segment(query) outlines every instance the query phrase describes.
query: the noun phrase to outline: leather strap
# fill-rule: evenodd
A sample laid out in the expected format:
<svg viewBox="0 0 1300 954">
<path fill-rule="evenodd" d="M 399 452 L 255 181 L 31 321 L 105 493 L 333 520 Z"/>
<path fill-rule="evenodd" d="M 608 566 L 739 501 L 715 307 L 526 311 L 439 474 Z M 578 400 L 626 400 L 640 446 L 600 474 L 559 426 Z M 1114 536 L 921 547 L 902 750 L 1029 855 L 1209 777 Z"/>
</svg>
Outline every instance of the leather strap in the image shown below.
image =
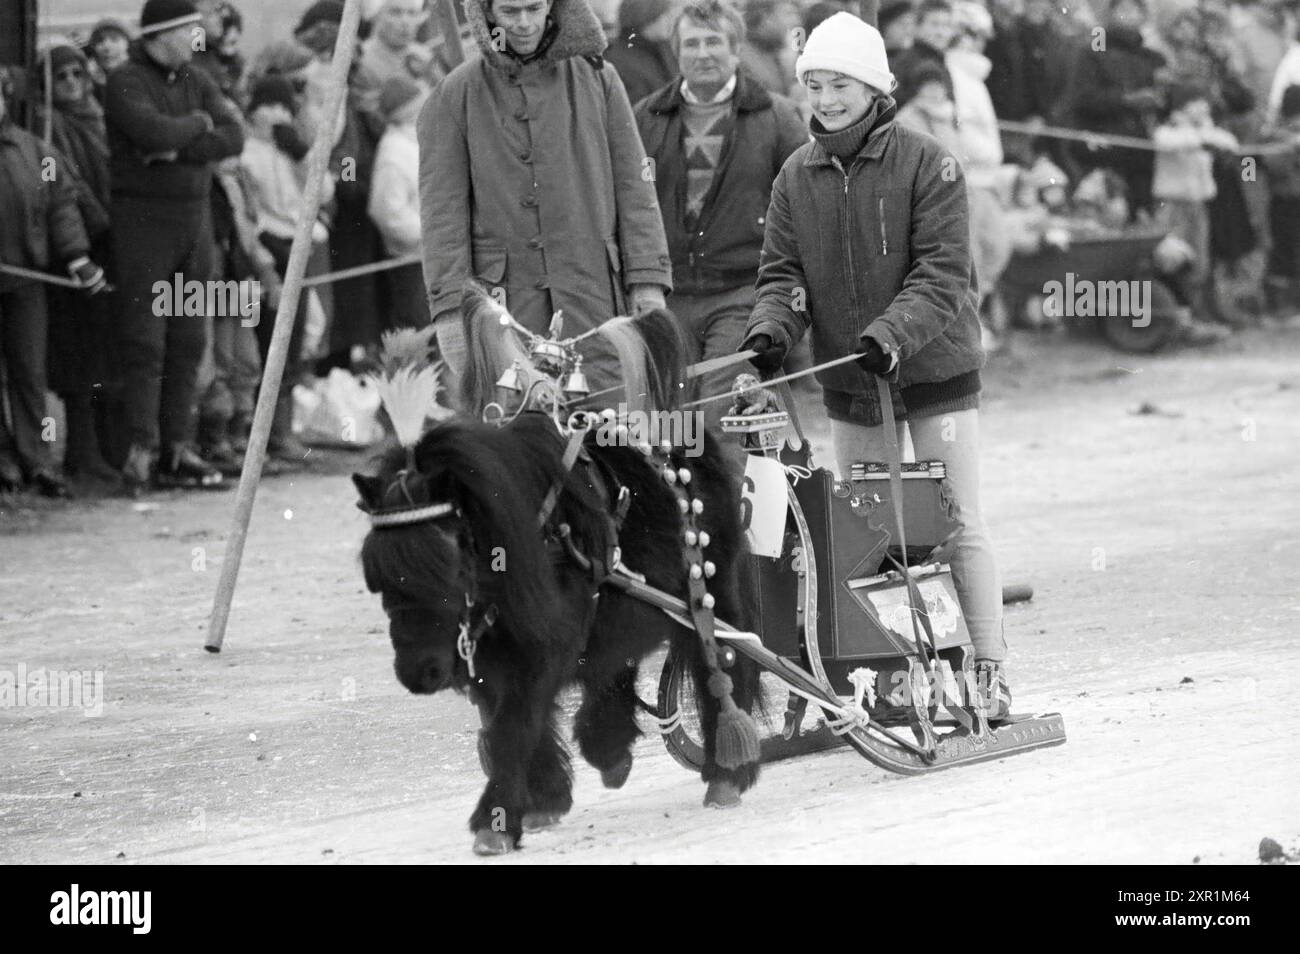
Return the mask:
<svg viewBox="0 0 1300 954">
<path fill-rule="evenodd" d="M 572 469 L 576 462 L 587 431 L 580 429 L 574 429 L 570 433 L 561 464 L 562 468 L 562 473 L 555 483 L 550 487 L 539 511 L 537 525 L 542 528 L 546 523 L 557 502 L 568 474 Z"/>
<path fill-rule="evenodd" d="M 935 639 L 922 596 L 908 569 L 907 547 L 902 504 L 903 492 L 901 470 L 901 452 L 898 440 L 897 427 L 889 381 L 883 375 L 873 375 L 876 381 L 886 448 L 891 500 L 899 535 L 902 574 L 908 591 L 913 631 L 919 657 L 933 673 L 934 666 Z M 924 629 L 928 647 L 922 638 L 920 629 Z"/>
<path fill-rule="evenodd" d="M 792 426 L 800 442 L 800 446 L 804 447 L 809 444 L 801 426 L 795 401 L 791 387 L 788 381 L 780 381 L 777 385 L 777 390 L 788 414 Z"/>
<path fill-rule="evenodd" d="M 939 678 L 937 644 L 923 597 L 909 571 L 902 503 L 903 494 L 900 450 L 890 384 L 885 376 L 875 375 L 879 397 L 889 470 L 891 500 L 899 533 L 903 576 L 908 590 L 913 630 L 919 656 L 929 671 L 945 707 L 957 722 L 969 730 L 973 723 L 968 711 L 948 692 L 946 680 Z M 925 634 L 925 642 L 921 637 L 921 628 Z"/>
</svg>

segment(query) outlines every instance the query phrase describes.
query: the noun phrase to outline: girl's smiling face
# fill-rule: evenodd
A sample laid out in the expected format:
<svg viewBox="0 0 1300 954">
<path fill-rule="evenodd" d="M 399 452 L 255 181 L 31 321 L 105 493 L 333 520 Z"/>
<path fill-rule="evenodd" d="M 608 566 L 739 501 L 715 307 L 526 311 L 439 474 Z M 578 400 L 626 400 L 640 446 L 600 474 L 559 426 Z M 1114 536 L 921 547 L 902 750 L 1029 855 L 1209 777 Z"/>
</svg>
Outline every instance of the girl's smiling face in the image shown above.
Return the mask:
<svg viewBox="0 0 1300 954">
<path fill-rule="evenodd" d="M 878 94 L 877 90 L 865 83 L 843 74 L 827 70 L 811 70 L 803 76 L 812 111 L 826 131 L 833 132 L 849 127 L 864 117 Z"/>
</svg>

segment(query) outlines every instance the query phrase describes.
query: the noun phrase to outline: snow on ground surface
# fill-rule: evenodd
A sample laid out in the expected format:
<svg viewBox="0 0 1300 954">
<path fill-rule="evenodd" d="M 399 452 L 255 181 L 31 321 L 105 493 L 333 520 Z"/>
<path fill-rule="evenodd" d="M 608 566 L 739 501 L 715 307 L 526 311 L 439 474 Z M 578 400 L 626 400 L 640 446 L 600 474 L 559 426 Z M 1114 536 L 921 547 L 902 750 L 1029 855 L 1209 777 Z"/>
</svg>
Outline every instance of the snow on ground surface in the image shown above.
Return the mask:
<svg viewBox="0 0 1300 954">
<path fill-rule="evenodd" d="M 1254 332 L 1214 351 L 1138 358 L 1080 339 L 1024 339 L 989 365 L 984 406 L 986 506 L 1007 581 L 1033 583 L 1034 601 L 1008 609 L 1009 667 L 1018 711 L 1061 710 L 1070 736 L 1063 747 L 919 778 L 893 777 L 844 748 L 771 765 L 739 809 L 703 810 L 703 785 L 671 760 L 656 736 L 642 741 L 628 785 L 606 792 L 593 769 L 577 763 L 574 811 L 558 828 L 526 837 L 522 852 L 490 862 L 811 862 L 933 863 L 1064 862 L 1246 863 L 1266 834 L 1290 845 L 1300 833 L 1295 794 L 1300 777 L 1292 673 L 1300 658 L 1300 331 Z M 0 502 L 0 669 L 103 670 L 105 705 L 100 718 L 65 709 L 0 708 L 0 862 L 473 862 L 465 822 L 481 788 L 473 709 L 460 697 L 415 698 L 397 686 L 378 600 L 364 592 L 356 556 L 365 525 L 341 459 L 303 474 L 267 480 L 261 487 L 225 652 L 212 656 L 201 649 L 234 498 L 229 494 L 166 494 L 56 506 L 25 498 Z"/>
</svg>

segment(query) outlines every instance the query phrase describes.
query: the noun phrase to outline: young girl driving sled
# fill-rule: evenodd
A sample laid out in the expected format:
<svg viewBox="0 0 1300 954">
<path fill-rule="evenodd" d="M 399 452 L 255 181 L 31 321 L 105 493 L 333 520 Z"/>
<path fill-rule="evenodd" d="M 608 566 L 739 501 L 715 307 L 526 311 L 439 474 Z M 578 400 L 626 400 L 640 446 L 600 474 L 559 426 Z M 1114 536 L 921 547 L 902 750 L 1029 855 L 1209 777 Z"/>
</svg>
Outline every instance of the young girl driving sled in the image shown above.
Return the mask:
<svg viewBox="0 0 1300 954">
<path fill-rule="evenodd" d="M 885 440 L 874 374 L 887 376 L 898 412 L 899 445 L 909 431 L 917 459 L 944 461 L 960 528 L 952 561 L 953 576 L 975 649 L 977 682 L 992 722 L 1009 715 L 1011 696 L 1001 668 L 1007 652 L 1002 627 L 1001 583 L 979 504 L 979 402 L 983 358 L 977 312 L 977 285 L 971 262 L 966 187 L 960 165 L 935 138 L 895 123 L 894 81 L 879 31 L 851 14 L 839 12 L 813 30 L 796 64 L 796 76 L 809 93 L 812 141 L 789 156 L 773 185 L 757 285 L 758 293 L 741 348 L 759 352 L 751 361 L 762 372 L 776 371 L 807 328 L 811 328 L 814 359 L 818 364 L 855 352 L 860 360 L 819 371 L 840 476 L 847 479 L 851 462 L 885 460 Z"/>
</svg>

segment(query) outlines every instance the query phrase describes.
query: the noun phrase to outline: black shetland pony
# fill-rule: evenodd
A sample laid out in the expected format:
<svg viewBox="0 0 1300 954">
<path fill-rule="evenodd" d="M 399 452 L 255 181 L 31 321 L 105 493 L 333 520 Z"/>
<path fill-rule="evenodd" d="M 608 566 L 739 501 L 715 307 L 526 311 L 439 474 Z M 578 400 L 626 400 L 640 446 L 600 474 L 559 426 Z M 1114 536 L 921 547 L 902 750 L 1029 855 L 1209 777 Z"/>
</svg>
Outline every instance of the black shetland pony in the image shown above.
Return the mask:
<svg viewBox="0 0 1300 954">
<path fill-rule="evenodd" d="M 436 519 L 371 529 L 363 544 L 362 561 L 368 588 L 381 594 L 390 623 L 397 678 L 410 692 L 425 694 L 451 689 L 468 694 L 482 715 L 480 758 L 489 781 L 469 821 L 477 853 L 498 854 L 518 847 L 523 831 L 555 823 L 572 807 L 570 756 L 557 728 L 557 693 L 575 680 L 583 690 L 574 730 L 580 752 L 611 788 L 621 787 L 632 768 L 631 745 L 638 739 L 636 682 L 638 662 L 669 639 L 692 661 L 706 750 L 706 805 L 731 806 L 757 780 L 757 762 L 729 770 L 717 764 L 714 737 L 720 705 L 704 688 L 708 678 L 699 637 L 654 608 L 600 581 L 573 559 L 560 536 L 565 532 L 578 552 L 605 565 L 617 544 L 625 566 L 644 575 L 649 584 L 687 601 L 683 540 L 686 528 L 675 494 L 651 460 L 634 446 L 609 446 L 588 434 L 582 454 L 570 471 L 563 464 L 566 440 L 548 414 L 528 411 L 501 427 L 457 418 L 431 427 L 414 448 L 412 472 L 405 450 L 392 453 L 375 476 L 354 476 L 362 508 L 372 513 L 447 503 L 452 509 Z M 708 434 L 699 457 L 672 451 L 673 466 L 691 469 L 691 493 L 705 504 L 698 523 L 711 537 L 707 553 L 718 569 L 709 583 L 717 618 L 749 630 L 751 601 L 741 595 L 743 541 L 737 481 L 722 450 Z M 651 389 L 667 401 L 676 395 L 685 348 L 672 315 L 657 311 L 633 322 L 650 354 Z M 748 712 L 757 690 L 757 671 L 743 656 L 730 668 L 735 704 Z M 620 486 L 630 492 L 630 506 L 619 530 L 611 517 Z M 544 500 L 552 486 L 563 488 L 545 528 L 537 527 Z M 458 651 L 458 637 L 467 630 L 478 637 L 472 654 Z"/>
</svg>

